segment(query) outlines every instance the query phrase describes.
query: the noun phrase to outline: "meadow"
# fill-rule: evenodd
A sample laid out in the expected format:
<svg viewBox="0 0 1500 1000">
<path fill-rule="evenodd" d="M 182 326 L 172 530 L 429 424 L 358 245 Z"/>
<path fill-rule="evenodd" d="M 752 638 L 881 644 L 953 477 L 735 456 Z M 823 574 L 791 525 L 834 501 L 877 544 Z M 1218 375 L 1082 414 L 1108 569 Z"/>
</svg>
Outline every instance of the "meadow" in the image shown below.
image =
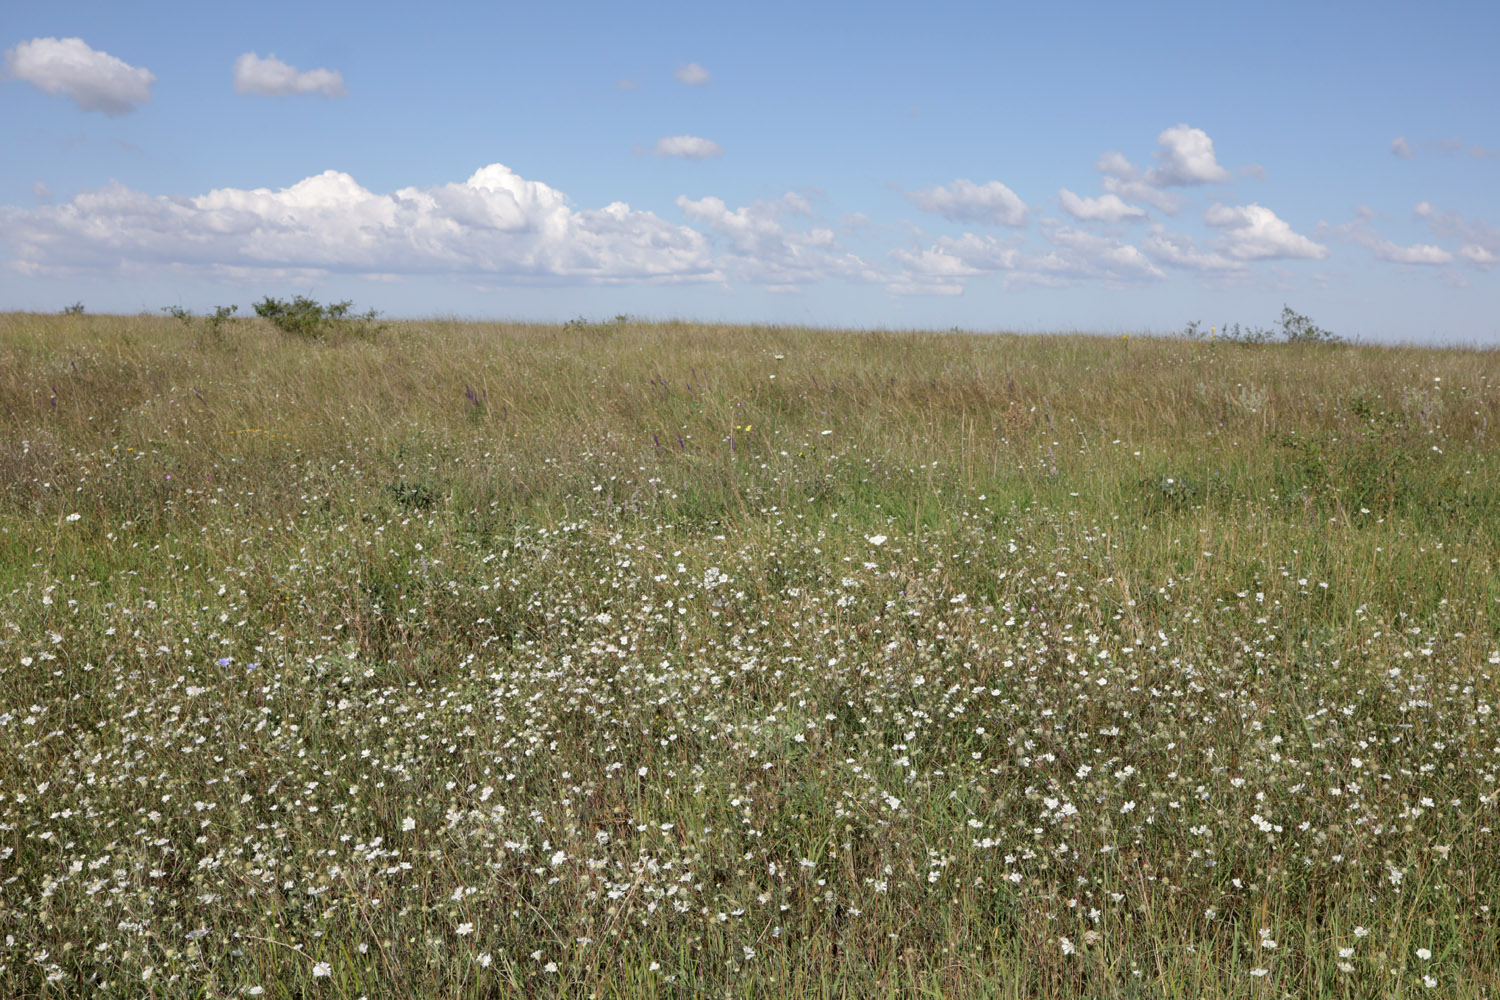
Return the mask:
<svg viewBox="0 0 1500 1000">
<path fill-rule="evenodd" d="M 537 325 L 402 321 L 370 335 L 288 336 L 263 319 L 0 315 L 0 994 L 9 997 L 1487 997 L 1500 995 L 1500 351 L 1323 344 L 1242 344 L 1165 338 L 887 333 L 631 322 Z"/>
</svg>

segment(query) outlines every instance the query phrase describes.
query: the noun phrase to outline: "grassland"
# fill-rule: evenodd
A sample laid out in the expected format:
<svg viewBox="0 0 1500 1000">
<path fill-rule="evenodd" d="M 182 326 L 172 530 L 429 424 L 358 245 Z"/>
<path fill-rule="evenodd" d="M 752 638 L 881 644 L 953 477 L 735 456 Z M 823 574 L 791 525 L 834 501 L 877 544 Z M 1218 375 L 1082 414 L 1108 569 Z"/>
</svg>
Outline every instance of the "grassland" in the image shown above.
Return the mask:
<svg viewBox="0 0 1500 1000">
<path fill-rule="evenodd" d="M 147 317 L 0 316 L 0 995 L 11 997 L 1368 997 L 1500 994 L 1500 565 L 1500 353 L 1481 351 L 1090 338 L 891 334 L 629 323 L 559 327 L 431 322 L 314 343 L 247 320 L 214 329 Z"/>
</svg>

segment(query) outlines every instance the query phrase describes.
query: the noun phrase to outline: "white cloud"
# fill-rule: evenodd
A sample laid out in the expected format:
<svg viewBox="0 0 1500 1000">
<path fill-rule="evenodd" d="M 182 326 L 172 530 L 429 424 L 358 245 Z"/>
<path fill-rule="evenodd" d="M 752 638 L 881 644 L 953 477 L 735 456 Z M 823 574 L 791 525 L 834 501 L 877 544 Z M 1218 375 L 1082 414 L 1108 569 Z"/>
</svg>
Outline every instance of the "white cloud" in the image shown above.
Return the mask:
<svg viewBox="0 0 1500 1000">
<path fill-rule="evenodd" d="M 1440 211 L 1424 200 L 1415 207 L 1415 214 L 1425 222 L 1436 236 L 1463 244 L 1459 254 L 1468 264 L 1486 269 L 1500 254 L 1500 230 L 1482 220 L 1466 221 L 1455 211 Z"/>
<path fill-rule="evenodd" d="M 64 38 L 44 37 L 20 43 L 5 52 L 6 67 L 11 76 L 29 83 L 49 94 L 69 98 L 83 111 L 99 111 L 111 116 L 122 115 L 151 100 L 150 88 L 158 79 L 147 69 L 132 66 L 107 53 L 93 49 L 77 37 Z"/>
<path fill-rule="evenodd" d="M 1013 270 L 1024 265 L 1025 258 L 1020 248 L 1019 240 L 1001 240 L 991 235 L 981 235 L 966 233 L 958 237 L 943 237 L 937 243 L 942 252 L 954 255 L 979 271 Z"/>
<path fill-rule="evenodd" d="M 966 233 L 958 237 L 943 237 L 934 245 L 925 249 L 892 251 L 889 256 L 900 270 L 886 279 L 886 290 L 894 294 L 957 294 L 962 291 L 964 279 L 986 273 L 1014 270 L 1022 261 L 1022 253 L 1014 242 L 997 240 L 994 236 Z"/>
<path fill-rule="evenodd" d="M 1148 171 L 1146 181 L 1156 187 L 1189 186 L 1210 183 L 1222 183 L 1230 179 L 1230 173 L 1219 165 L 1216 159 L 1212 140 L 1203 130 L 1180 124 L 1160 132 L 1158 137 L 1159 149 L 1155 155 L 1160 166 Z"/>
<path fill-rule="evenodd" d="M 1459 249 L 1459 256 L 1473 266 L 1486 270 L 1493 266 L 1497 260 L 1497 255 L 1479 245 L 1469 244 Z"/>
<path fill-rule="evenodd" d="M 1414 143 L 1407 140 L 1405 136 L 1398 136 L 1391 144 L 1392 154 L 1402 158 L 1410 158 L 1418 151 L 1435 151 L 1448 156 L 1467 156 L 1471 158 L 1484 160 L 1500 158 L 1500 150 L 1493 149 L 1477 144 L 1470 144 L 1458 136 L 1452 136 L 1439 140 L 1421 140 Z"/>
<path fill-rule="evenodd" d="M 361 187 L 350 175 L 330 170 L 281 190 L 222 188 L 195 197 L 147 195 L 116 184 L 80 194 L 65 204 L 30 209 L 0 208 L 0 236 L 15 251 L 10 265 L 28 275 L 118 273 L 165 267 L 239 277 L 314 272 L 471 276 L 517 282 L 548 281 L 573 284 L 720 279 L 707 239 L 699 232 L 617 202 L 600 209 L 575 209 L 561 192 L 492 163 L 463 182 L 377 194 Z"/>
<path fill-rule="evenodd" d="M 948 296 L 961 295 L 964 290 L 962 282 L 934 282 L 914 281 L 897 278 L 886 281 L 885 290 L 894 295 L 939 295 Z"/>
<path fill-rule="evenodd" d="M 1327 248 L 1294 231 L 1270 209 L 1254 203 L 1241 206 L 1231 206 L 1215 203 L 1202 215 L 1206 225 L 1226 231 L 1216 242 L 1217 247 L 1227 256 L 1239 260 L 1289 259 L 1325 259 L 1329 253 Z"/>
<path fill-rule="evenodd" d="M 1082 198 L 1066 188 L 1059 191 L 1060 206 L 1068 213 L 1078 220 L 1114 223 L 1144 220 L 1147 215 L 1146 211 L 1138 206 L 1128 204 L 1114 193 L 1107 193 L 1098 198 Z"/>
<path fill-rule="evenodd" d="M 1164 278 L 1164 274 L 1139 248 L 1116 239 L 1067 227 L 1046 231 L 1046 237 L 1059 251 L 1034 260 L 1029 269 L 1059 276 L 1104 278 L 1113 281 L 1134 281 Z"/>
<path fill-rule="evenodd" d="M 1244 262 L 1232 259 L 1217 252 L 1200 250 L 1190 235 L 1167 232 L 1163 226 L 1153 226 L 1142 246 L 1144 252 L 1158 262 L 1183 269 L 1211 273 L 1227 273 L 1243 271 L 1248 267 Z"/>
<path fill-rule="evenodd" d="M 677 157 L 691 159 L 703 159 L 723 156 L 723 150 L 717 143 L 707 139 L 688 135 L 682 135 L 659 139 L 655 147 L 655 153 L 660 156 Z"/>
<path fill-rule="evenodd" d="M 1102 185 L 1107 193 L 1131 202 L 1143 201 L 1168 214 L 1176 214 L 1180 209 L 1180 201 L 1172 194 L 1160 190 L 1145 181 L 1142 174 L 1124 155 L 1117 152 L 1106 152 L 1095 162 L 1095 169 L 1104 174 Z"/>
<path fill-rule="evenodd" d="M 270 97 L 317 94 L 330 98 L 347 97 L 348 91 L 340 72 L 323 68 L 306 71 L 300 71 L 271 54 L 264 58 L 253 52 L 247 52 L 237 58 L 234 65 L 234 90 L 240 94 L 253 94 Z"/>
<path fill-rule="evenodd" d="M 963 256 L 939 245 L 930 248 L 913 251 L 901 250 L 892 251 L 890 257 L 901 266 L 904 273 L 902 284 L 909 285 L 916 283 L 909 280 L 912 276 L 931 281 L 972 276 L 984 273 L 984 269 L 978 268 L 967 262 Z"/>
<path fill-rule="evenodd" d="M 1370 222 L 1377 214 L 1367 206 L 1361 205 L 1356 207 L 1356 221 L 1330 229 L 1330 231 L 1368 249 L 1377 260 L 1400 264 L 1433 265 L 1445 265 L 1453 262 L 1454 254 L 1433 244 L 1416 244 L 1403 247 L 1381 237 Z"/>
<path fill-rule="evenodd" d="M 700 87 L 710 85 L 712 78 L 710 72 L 700 64 L 694 62 L 679 66 L 674 75 L 677 80 L 687 85 Z"/>
<path fill-rule="evenodd" d="M 811 206 L 803 196 L 789 192 L 777 200 L 757 202 L 731 210 L 722 199 L 710 196 L 695 200 L 680 195 L 675 202 L 689 220 L 707 226 L 719 239 L 724 251 L 715 261 L 729 275 L 750 282 L 787 290 L 833 276 L 858 281 L 875 281 L 880 276 L 860 258 L 844 250 L 833 230 L 821 224 L 798 230 L 784 224 L 787 216 L 811 216 Z"/>
<path fill-rule="evenodd" d="M 1095 169 L 1104 174 L 1125 179 L 1135 179 L 1138 175 L 1138 171 L 1128 158 L 1116 151 L 1110 151 L 1101 155 L 1095 164 Z"/>
<path fill-rule="evenodd" d="M 32 194 L 35 201 L 40 204 L 50 204 L 53 199 L 53 193 L 50 187 L 45 182 L 39 181 L 35 181 L 32 187 Z"/>
<path fill-rule="evenodd" d="M 871 227 L 871 221 L 865 213 L 854 212 L 843 215 L 839 220 L 839 231 L 844 235 L 855 235 Z"/>
<path fill-rule="evenodd" d="M 1416 244 L 1404 247 L 1395 244 L 1387 240 L 1378 240 L 1368 246 L 1378 259 L 1395 263 L 1437 265 L 1450 263 L 1455 259 L 1453 254 L 1437 246 L 1429 244 Z"/>
<path fill-rule="evenodd" d="M 887 289 L 900 294 L 951 294 L 969 278 L 989 273 L 1002 273 L 1008 286 L 1042 285 L 1061 286 L 1092 279 L 1117 284 L 1159 279 L 1165 275 L 1137 248 L 1121 241 L 1067 227 L 1059 227 L 1044 232 L 1053 249 L 1037 254 L 1025 252 L 1017 241 L 1001 241 L 990 235 L 966 233 L 958 237 L 944 237 L 928 248 L 914 251 L 896 250 L 889 255 L 900 271 L 886 279 Z"/>
<path fill-rule="evenodd" d="M 948 186 L 939 186 L 923 191 L 905 193 L 906 198 L 922 210 L 938 214 L 952 221 L 973 222 L 989 225 L 1019 227 L 1027 224 L 1028 214 L 1026 205 L 1013 191 L 997 180 L 981 185 L 966 179 L 957 179 Z"/>
</svg>

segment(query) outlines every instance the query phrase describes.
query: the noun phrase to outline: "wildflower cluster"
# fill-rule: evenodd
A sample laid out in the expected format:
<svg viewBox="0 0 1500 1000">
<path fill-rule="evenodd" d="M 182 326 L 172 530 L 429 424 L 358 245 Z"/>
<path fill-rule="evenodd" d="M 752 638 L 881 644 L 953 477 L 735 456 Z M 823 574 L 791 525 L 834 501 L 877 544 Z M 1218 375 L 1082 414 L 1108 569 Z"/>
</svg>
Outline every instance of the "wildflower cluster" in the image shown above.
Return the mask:
<svg viewBox="0 0 1500 1000">
<path fill-rule="evenodd" d="M 1102 434 L 1054 396 L 995 418 L 984 459 L 964 450 L 963 392 L 923 441 L 902 446 L 892 400 L 914 421 L 935 394 L 871 375 L 906 348 L 899 339 L 870 348 L 854 400 L 766 352 L 778 389 L 761 399 L 698 372 L 699 357 L 626 399 L 607 377 L 553 374 L 541 402 L 465 371 L 448 412 L 371 407 L 362 393 L 418 394 L 444 381 L 414 358 L 350 354 L 366 380 L 313 406 L 305 377 L 243 347 L 218 380 L 153 379 L 127 351 L 83 355 L 85 376 L 117 380 L 123 405 L 56 393 L 65 416 L 36 396 L 7 462 L 0 606 L 0 994 L 124 996 L 558 995 L 820 989 L 835 976 L 847 991 L 1102 995 L 1193 982 L 1211 994 L 1457 992 L 1497 982 L 1500 845 L 1500 641 L 1485 580 L 1494 523 L 1462 513 L 1486 495 L 1446 486 L 1458 513 L 1391 505 L 1333 516 L 1294 478 L 1259 496 L 1210 485 L 1172 505 L 1127 493 L 1193 462 L 1150 434 Z M 1454 389 L 1449 375 L 1434 418 L 1420 458 L 1487 470 L 1494 442 L 1457 417 L 1500 407 L 1485 379 Z M 576 432 L 547 407 L 597 407 L 601 397 L 621 410 Z M 32 371 L 63 363 L 8 331 Z M 491 384 L 481 423 L 462 409 L 473 384 Z M 626 352 L 636 327 L 579 343 Z M 464 331 L 424 332 L 457 355 Z M 565 364 L 534 344 L 531 364 Z M 782 335 L 780 354 L 817 342 Z M 1229 473 L 1191 464 L 1193 480 Z"/>
</svg>

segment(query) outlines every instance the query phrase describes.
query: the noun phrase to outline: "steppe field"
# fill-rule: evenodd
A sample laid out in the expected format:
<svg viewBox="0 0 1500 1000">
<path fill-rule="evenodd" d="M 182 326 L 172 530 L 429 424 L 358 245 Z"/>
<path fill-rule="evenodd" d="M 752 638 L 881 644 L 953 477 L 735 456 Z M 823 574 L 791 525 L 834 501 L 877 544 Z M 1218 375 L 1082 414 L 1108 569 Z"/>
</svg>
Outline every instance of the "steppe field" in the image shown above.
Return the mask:
<svg viewBox="0 0 1500 1000">
<path fill-rule="evenodd" d="M 883 333 L 615 321 L 551 326 L 430 321 L 292 337 L 259 320 L 0 315 L 0 997 L 918 998 L 1500 997 L 1500 351 L 1110 337 Z"/>
</svg>

